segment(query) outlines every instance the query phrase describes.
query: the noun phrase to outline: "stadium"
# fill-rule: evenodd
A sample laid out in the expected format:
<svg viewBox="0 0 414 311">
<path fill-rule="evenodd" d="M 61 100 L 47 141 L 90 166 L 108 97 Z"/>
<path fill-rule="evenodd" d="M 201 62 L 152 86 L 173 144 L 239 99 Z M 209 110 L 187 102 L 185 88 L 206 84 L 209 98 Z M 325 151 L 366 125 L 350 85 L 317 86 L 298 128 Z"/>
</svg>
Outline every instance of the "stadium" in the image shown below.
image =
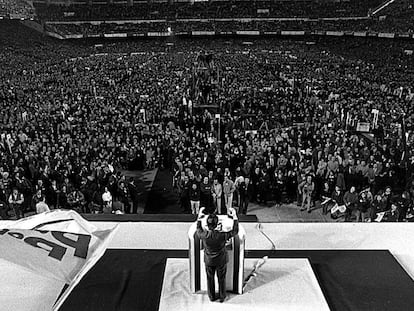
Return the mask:
<svg viewBox="0 0 414 311">
<path fill-rule="evenodd" d="M 0 0 L 0 280 L 0 310 L 216 310 L 413 310 L 414 246 L 414 151 L 414 0 L 217 0 L 205 1 L 169 0 Z M 208 243 L 212 239 L 226 238 L 219 251 Z M 225 263 L 211 264 L 218 255 L 226 257 Z"/>
</svg>

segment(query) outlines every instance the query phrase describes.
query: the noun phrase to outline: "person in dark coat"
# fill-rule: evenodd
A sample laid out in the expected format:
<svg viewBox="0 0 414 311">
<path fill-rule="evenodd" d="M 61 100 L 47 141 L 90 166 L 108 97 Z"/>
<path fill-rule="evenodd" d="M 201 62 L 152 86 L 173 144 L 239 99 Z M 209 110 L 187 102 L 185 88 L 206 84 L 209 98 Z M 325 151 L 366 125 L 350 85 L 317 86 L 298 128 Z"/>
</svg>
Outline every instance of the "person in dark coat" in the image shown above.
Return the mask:
<svg viewBox="0 0 414 311">
<path fill-rule="evenodd" d="M 19 219 L 24 218 L 24 212 L 22 208 L 22 206 L 24 202 L 24 198 L 23 194 L 19 192 L 17 188 L 13 188 L 12 193 L 10 194 L 8 202 L 9 202 L 9 206 L 14 210 L 16 217 L 16 219 Z"/>
<path fill-rule="evenodd" d="M 180 195 L 180 199 L 181 207 L 183 212 L 188 213 L 190 210 L 190 197 L 189 193 L 191 184 L 190 183 L 188 176 L 184 176 L 184 180 L 182 185 Z"/>
<path fill-rule="evenodd" d="M 269 195 L 270 177 L 266 170 L 264 169 L 263 169 L 259 179 L 259 193 L 260 203 L 266 205 L 268 200 Z"/>
<path fill-rule="evenodd" d="M 8 220 L 9 218 L 8 211 L 9 207 L 8 209 L 8 204 L 5 202 L 1 200 L 0 201 L 0 219 L 4 220 Z"/>
<path fill-rule="evenodd" d="M 200 205 L 200 187 L 199 183 L 195 180 L 192 181 L 194 182 L 190 182 L 190 186 L 189 193 L 190 203 L 192 214 L 197 215 L 199 211 Z"/>
<path fill-rule="evenodd" d="M 240 208 L 240 214 L 246 215 L 247 211 L 247 208 L 249 203 L 249 199 L 247 191 L 248 186 L 250 182 L 249 178 L 244 178 L 239 184 L 238 189 L 240 200 L 240 205 L 239 210 Z"/>
<path fill-rule="evenodd" d="M 137 213 L 138 205 L 138 200 L 139 194 L 137 186 L 135 185 L 135 181 L 133 177 L 130 177 L 128 185 L 128 189 L 132 203 L 132 213 L 135 214 Z"/>
<path fill-rule="evenodd" d="M 259 166 L 254 169 L 254 172 L 252 173 L 251 180 L 253 188 L 253 195 L 252 200 L 258 202 L 259 190 L 259 186 L 261 175 Z"/>
<path fill-rule="evenodd" d="M 201 207 L 205 207 L 207 212 L 210 213 L 214 212 L 214 208 L 212 200 L 212 186 L 210 182 L 209 181 L 208 177 L 203 177 L 203 181 L 200 185 L 200 203 Z"/>
<path fill-rule="evenodd" d="M 204 256 L 207 278 L 208 296 L 211 301 L 216 301 L 215 290 L 215 274 L 217 273 L 219 288 L 219 299 L 221 303 L 226 299 L 225 283 L 225 279 L 227 268 L 228 257 L 226 249 L 226 242 L 231 238 L 238 234 L 239 228 L 237 215 L 234 208 L 229 208 L 229 216 L 234 220 L 233 229 L 229 232 L 223 232 L 216 230 L 218 223 L 218 218 L 216 214 L 208 214 L 207 221 L 208 230 L 204 230 L 201 223 L 201 220 L 204 216 L 204 209 L 200 209 L 197 224 L 197 235 L 202 240 L 205 249 Z"/>
</svg>

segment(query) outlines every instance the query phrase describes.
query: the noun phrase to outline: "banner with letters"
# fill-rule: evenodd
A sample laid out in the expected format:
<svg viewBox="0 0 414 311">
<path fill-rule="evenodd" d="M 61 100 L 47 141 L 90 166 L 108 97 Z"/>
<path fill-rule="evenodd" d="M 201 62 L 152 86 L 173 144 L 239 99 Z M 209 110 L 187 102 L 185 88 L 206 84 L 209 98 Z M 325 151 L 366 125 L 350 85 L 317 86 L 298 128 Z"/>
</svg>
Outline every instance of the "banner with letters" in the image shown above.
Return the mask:
<svg viewBox="0 0 414 311">
<path fill-rule="evenodd" d="M 99 230 L 74 211 L 64 210 L 55 210 L 19 220 L 0 228 L 0 258 L 48 278 L 59 280 L 66 284 L 61 295 L 57 299 L 54 306 L 51 306 L 51 310 L 57 310 L 82 278 L 95 264 L 103 255 L 109 242 L 115 233 L 116 227 L 106 230 Z"/>
</svg>

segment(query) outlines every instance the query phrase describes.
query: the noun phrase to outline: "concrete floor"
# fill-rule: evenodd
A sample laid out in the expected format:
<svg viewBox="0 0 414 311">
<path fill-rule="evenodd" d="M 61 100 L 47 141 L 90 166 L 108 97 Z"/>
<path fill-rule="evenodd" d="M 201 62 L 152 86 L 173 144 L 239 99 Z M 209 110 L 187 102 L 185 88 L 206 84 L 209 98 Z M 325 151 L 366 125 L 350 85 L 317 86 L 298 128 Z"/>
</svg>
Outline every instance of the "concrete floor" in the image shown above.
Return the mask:
<svg viewBox="0 0 414 311">
<path fill-rule="evenodd" d="M 269 206 L 259 205 L 255 203 L 249 203 L 247 215 L 256 215 L 260 222 L 336 222 L 328 215 L 323 215 L 321 208 L 312 210 L 310 214 L 305 211 L 300 211 L 300 207 L 295 204 L 282 204 L 284 205 L 269 204 Z"/>
</svg>

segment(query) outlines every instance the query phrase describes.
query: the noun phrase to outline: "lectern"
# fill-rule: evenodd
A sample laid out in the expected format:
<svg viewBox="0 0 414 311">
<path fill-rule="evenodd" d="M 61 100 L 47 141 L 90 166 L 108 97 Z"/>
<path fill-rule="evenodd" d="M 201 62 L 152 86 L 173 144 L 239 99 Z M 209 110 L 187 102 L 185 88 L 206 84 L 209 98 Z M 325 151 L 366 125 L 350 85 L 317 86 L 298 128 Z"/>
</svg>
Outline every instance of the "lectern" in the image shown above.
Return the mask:
<svg viewBox="0 0 414 311">
<path fill-rule="evenodd" d="M 243 283 L 245 239 L 245 230 L 239 223 L 239 232 L 227 242 L 226 247 L 229 261 L 227 265 L 226 282 L 226 291 L 242 294 L 243 287 Z M 207 285 L 205 268 L 204 263 L 204 251 L 202 242 L 198 237 L 196 233 L 197 227 L 197 221 L 191 225 L 191 226 L 188 232 L 189 242 L 189 253 L 190 275 L 190 287 L 192 292 L 196 293 L 202 290 L 207 290 Z M 219 222 L 217 227 L 224 232 L 232 231 L 233 226 L 233 220 L 226 215 L 218 215 Z M 202 225 L 205 230 L 207 230 L 206 217 L 202 218 Z M 216 288 L 218 288 L 218 282 L 216 276 Z"/>
</svg>

